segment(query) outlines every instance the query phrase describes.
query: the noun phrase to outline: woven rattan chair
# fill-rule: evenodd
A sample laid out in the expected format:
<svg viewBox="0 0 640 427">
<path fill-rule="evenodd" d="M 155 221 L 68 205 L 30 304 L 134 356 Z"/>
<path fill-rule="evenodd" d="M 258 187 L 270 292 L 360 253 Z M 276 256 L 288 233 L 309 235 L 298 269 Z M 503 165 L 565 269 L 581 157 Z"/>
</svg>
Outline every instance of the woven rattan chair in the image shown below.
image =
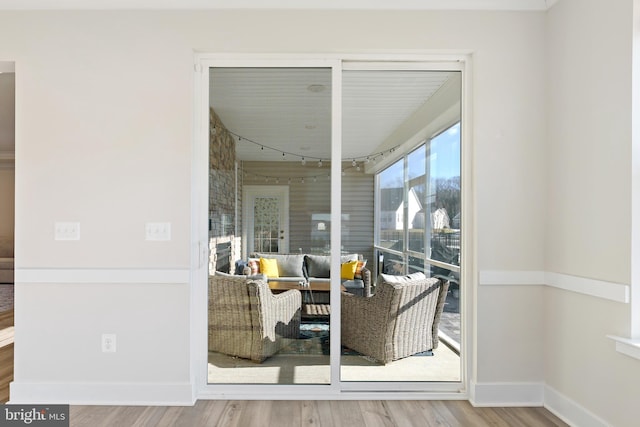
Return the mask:
<svg viewBox="0 0 640 427">
<path fill-rule="evenodd" d="M 296 289 L 277 294 L 272 293 L 266 281 L 250 279 L 244 276 L 215 276 L 209 277 L 209 350 L 261 362 L 276 353 L 289 342 L 283 338 L 299 338 L 301 307 L 301 293 Z"/>
<path fill-rule="evenodd" d="M 436 278 L 427 278 L 421 272 L 406 276 L 380 275 L 374 296 L 368 297 L 361 297 L 342 292 L 341 332 L 343 345 L 384 364 L 392 361 L 437 348 L 438 344 L 438 327 L 449 284 Z"/>
</svg>

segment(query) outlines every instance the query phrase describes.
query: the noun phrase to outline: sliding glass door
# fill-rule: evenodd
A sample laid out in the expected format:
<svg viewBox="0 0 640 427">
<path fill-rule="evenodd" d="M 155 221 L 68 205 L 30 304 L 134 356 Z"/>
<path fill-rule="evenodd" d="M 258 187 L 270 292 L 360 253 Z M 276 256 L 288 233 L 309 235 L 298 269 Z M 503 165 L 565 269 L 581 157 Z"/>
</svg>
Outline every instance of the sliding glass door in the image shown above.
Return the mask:
<svg viewBox="0 0 640 427">
<path fill-rule="evenodd" d="M 209 181 L 208 220 L 209 266 L 207 292 L 207 383 L 219 385 L 331 386 L 331 390 L 348 389 L 387 390 L 430 389 L 434 383 L 459 384 L 462 379 L 460 302 L 463 297 L 461 278 L 461 78 L 459 69 L 443 70 L 423 63 L 371 63 L 330 60 L 326 66 L 278 66 L 278 61 L 262 61 L 260 66 L 238 66 L 231 61 L 209 68 Z M 386 283 L 407 280 L 421 274 L 431 296 L 398 294 Z M 402 302 L 393 309 L 391 302 Z"/>
<path fill-rule="evenodd" d="M 331 251 L 330 191 L 331 127 L 331 70 L 326 68 L 220 68 L 210 69 L 210 194 L 209 211 L 211 228 L 209 232 L 210 246 L 208 381 L 219 384 L 330 384 L 330 334 L 329 309 L 330 287 L 328 257 Z M 216 249 L 225 244 L 230 246 L 229 255 Z M 229 257 L 226 263 L 219 263 L 219 257 Z"/>
<path fill-rule="evenodd" d="M 342 300 L 342 317 L 341 380 L 345 382 L 461 382 L 459 288 L 461 172 L 460 108 L 461 72 L 395 68 L 386 63 L 386 69 L 358 68 L 360 64 L 353 64 L 343 72 L 343 140 L 342 213 L 350 220 L 343 224 L 342 249 L 363 253 L 372 279 L 366 297 L 346 295 Z M 366 222 L 369 233 L 351 233 L 356 213 L 362 213 L 356 218 Z"/>
</svg>

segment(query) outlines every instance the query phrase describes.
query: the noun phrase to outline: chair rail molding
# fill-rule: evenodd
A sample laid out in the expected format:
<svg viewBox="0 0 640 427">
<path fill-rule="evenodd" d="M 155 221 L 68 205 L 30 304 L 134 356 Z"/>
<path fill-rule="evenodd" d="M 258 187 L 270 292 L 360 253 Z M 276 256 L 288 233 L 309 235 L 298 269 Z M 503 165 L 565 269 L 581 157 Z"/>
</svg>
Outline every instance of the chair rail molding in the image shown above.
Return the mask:
<svg viewBox="0 0 640 427">
<path fill-rule="evenodd" d="M 630 301 L 630 287 L 629 285 L 552 272 L 540 271 L 508 270 L 483 270 L 479 272 L 479 286 L 529 286 L 542 285 L 614 301 L 628 304 Z"/>
<path fill-rule="evenodd" d="M 63 269 L 41 268 L 19 268 L 15 270 L 15 283 L 109 283 L 113 284 L 122 283 L 141 283 L 164 284 L 188 284 L 190 281 L 190 270 L 186 268 L 182 269 L 175 269 L 133 268 L 129 269 L 107 268 Z"/>
</svg>

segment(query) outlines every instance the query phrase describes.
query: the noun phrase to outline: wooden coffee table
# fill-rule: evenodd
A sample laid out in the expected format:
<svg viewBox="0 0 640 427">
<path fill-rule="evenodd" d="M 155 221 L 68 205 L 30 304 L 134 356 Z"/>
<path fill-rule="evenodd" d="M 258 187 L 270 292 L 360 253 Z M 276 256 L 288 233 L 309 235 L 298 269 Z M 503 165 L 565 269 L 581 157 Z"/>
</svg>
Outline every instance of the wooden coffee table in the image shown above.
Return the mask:
<svg viewBox="0 0 640 427">
<path fill-rule="evenodd" d="M 327 321 L 330 314 L 330 307 L 328 295 L 330 292 L 330 282 L 324 281 L 310 281 L 308 286 L 303 286 L 295 281 L 286 281 L 270 280 L 269 286 L 273 293 L 280 293 L 292 289 L 296 289 L 302 292 L 302 319 L 306 321 Z M 341 291 L 346 291 L 345 287 L 341 284 Z M 314 298 L 314 293 L 317 293 Z"/>
<path fill-rule="evenodd" d="M 310 281 L 308 286 L 301 286 L 298 282 L 294 281 L 286 281 L 270 280 L 268 283 L 271 290 L 275 293 L 283 292 L 287 290 L 293 289 L 297 289 L 301 291 L 305 291 L 330 292 L 330 283 L 326 281 Z M 346 288 L 341 284 L 341 291 L 346 291 Z"/>
</svg>

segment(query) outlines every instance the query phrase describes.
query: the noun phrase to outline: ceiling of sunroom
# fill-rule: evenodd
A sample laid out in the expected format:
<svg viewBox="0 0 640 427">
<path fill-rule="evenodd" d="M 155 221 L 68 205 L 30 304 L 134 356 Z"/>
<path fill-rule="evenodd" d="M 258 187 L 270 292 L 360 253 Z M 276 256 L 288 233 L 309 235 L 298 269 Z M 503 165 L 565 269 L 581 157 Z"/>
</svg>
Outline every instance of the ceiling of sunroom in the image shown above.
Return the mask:
<svg viewBox="0 0 640 427">
<path fill-rule="evenodd" d="M 329 69 L 263 68 L 213 68 L 210 74 L 210 103 L 228 130 L 237 137 L 237 155 L 240 160 L 299 160 L 302 155 L 309 161 L 330 158 L 331 116 L 331 73 Z M 393 132 L 414 115 L 444 83 L 451 78 L 452 72 L 426 71 L 345 71 L 343 77 L 342 130 L 342 159 L 361 158 L 376 153 Z"/>
</svg>

